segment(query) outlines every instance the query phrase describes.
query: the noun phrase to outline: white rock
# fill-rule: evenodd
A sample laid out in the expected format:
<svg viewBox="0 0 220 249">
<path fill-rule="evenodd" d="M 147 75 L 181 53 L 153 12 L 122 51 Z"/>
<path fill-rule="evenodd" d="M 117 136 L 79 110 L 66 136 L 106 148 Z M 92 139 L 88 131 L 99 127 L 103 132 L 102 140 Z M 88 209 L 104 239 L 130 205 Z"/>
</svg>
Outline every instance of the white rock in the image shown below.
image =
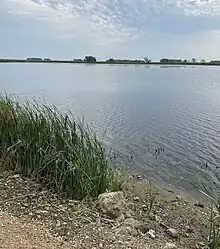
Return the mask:
<svg viewBox="0 0 220 249">
<path fill-rule="evenodd" d="M 150 229 L 147 233 L 149 236 L 150 237 L 154 239 L 156 237 L 155 234 L 155 230 Z"/>
<path fill-rule="evenodd" d="M 177 201 L 182 201 L 183 198 L 181 197 L 183 196 L 177 195 L 176 198 Z"/>
<path fill-rule="evenodd" d="M 177 249 L 177 246 L 173 243 L 166 243 L 164 247 L 162 248 L 165 249 Z"/>
<path fill-rule="evenodd" d="M 17 179 L 21 177 L 19 174 L 14 174 L 16 175 L 11 176 L 11 178 Z"/>
<path fill-rule="evenodd" d="M 123 218 L 123 213 L 125 210 L 125 199 L 123 193 L 124 192 L 118 191 L 120 192 L 116 192 L 104 193 L 100 195 L 99 196 L 97 205 L 101 212 L 108 215 L 113 218 L 120 219 L 122 216 Z"/>
<path fill-rule="evenodd" d="M 142 209 L 145 213 L 146 211 L 147 213 L 148 209 L 147 205 L 142 205 Z"/>
<path fill-rule="evenodd" d="M 171 236 L 173 238 L 178 238 L 179 236 L 178 232 L 174 229 L 172 228 L 170 228 L 166 230 L 167 234 Z"/>
<path fill-rule="evenodd" d="M 140 198 L 139 197 L 135 197 L 132 199 L 136 202 L 139 202 L 140 200 Z"/>
</svg>

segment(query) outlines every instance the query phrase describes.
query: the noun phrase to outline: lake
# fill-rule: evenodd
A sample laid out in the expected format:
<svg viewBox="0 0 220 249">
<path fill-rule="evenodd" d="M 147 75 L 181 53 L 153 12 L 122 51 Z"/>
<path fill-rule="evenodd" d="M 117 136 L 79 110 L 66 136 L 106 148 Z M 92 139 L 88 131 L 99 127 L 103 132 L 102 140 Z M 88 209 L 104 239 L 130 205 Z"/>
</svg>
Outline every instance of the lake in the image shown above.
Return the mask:
<svg viewBox="0 0 220 249">
<path fill-rule="evenodd" d="M 104 142 L 107 148 L 112 148 L 117 154 L 115 160 L 116 164 L 138 174 L 146 176 L 152 182 L 184 191 L 193 195 L 197 195 L 196 187 L 203 181 L 206 185 L 214 180 L 213 171 L 220 166 L 220 67 L 162 66 L 102 65 L 58 64 L 0 64 L 0 92 L 18 95 L 21 100 L 34 98 L 39 101 L 44 101 L 49 104 L 55 104 L 63 111 L 70 109 L 74 115 L 85 118 L 86 123 L 90 124 Z"/>
</svg>

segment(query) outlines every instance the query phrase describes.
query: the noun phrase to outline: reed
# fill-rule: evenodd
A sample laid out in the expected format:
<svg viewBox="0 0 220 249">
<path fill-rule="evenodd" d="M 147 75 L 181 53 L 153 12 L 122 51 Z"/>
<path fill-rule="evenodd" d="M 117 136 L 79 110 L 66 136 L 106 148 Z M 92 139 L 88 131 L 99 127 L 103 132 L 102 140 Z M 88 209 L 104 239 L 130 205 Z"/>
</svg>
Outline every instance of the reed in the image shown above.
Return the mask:
<svg viewBox="0 0 220 249">
<path fill-rule="evenodd" d="M 121 186 L 120 181 L 116 175 L 115 170 L 109 168 L 106 153 L 100 142 L 90 129 L 80 121 L 75 121 L 71 114 L 63 114 L 55 107 L 52 108 L 48 106 L 35 103 L 26 102 L 22 104 L 12 98 L 4 96 L 0 98 L 0 156 L 1 164 L 9 168 L 20 172 L 26 176 L 34 178 L 42 182 L 59 193 L 63 193 L 71 198 L 78 199 L 82 199 L 88 197 L 96 197 L 101 193 L 112 188 L 115 190 Z"/>
</svg>

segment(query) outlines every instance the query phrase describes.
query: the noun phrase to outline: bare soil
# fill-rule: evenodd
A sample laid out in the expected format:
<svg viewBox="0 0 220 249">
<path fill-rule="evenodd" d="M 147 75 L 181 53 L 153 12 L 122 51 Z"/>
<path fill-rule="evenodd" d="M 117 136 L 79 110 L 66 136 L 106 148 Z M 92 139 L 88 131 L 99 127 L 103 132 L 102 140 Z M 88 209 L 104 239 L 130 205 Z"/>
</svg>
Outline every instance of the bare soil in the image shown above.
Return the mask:
<svg viewBox="0 0 220 249">
<path fill-rule="evenodd" d="M 83 249 L 84 248 L 91 248 L 95 249 L 102 248 L 111 249 L 115 248 L 138 249 L 156 249 L 163 248 L 166 243 L 173 243 L 180 249 L 195 249 L 203 248 L 207 240 L 209 227 L 209 211 L 207 207 L 195 206 L 195 203 L 184 200 L 180 197 L 176 198 L 175 194 L 165 193 L 135 180 L 130 180 L 124 184 L 124 194 L 127 201 L 125 219 L 120 221 L 115 220 L 100 213 L 96 208 L 96 201 L 78 202 L 62 198 L 43 187 L 42 185 L 20 175 L 0 168 L 0 248 L 15 249 L 62 248 L 66 249 L 73 248 Z M 175 239 L 166 232 L 170 228 L 175 229 L 178 235 Z M 155 199 L 153 206 L 149 213 L 150 200 Z M 154 230 L 155 237 L 149 235 L 149 230 Z"/>
</svg>

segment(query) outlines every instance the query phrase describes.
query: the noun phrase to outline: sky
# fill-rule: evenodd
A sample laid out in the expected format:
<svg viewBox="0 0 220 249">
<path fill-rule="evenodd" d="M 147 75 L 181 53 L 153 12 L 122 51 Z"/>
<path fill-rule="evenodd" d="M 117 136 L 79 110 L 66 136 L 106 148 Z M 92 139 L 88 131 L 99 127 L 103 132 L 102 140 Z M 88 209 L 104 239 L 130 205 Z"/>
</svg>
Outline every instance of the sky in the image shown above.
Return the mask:
<svg viewBox="0 0 220 249">
<path fill-rule="evenodd" d="M 198 60 L 205 59 L 205 60 L 220 59 L 220 0 L 0 0 L 0 58 L 48 57 L 54 59 L 64 59 L 83 58 L 87 55 L 92 55 L 101 60 L 112 58 L 123 58 L 140 59 L 147 57 L 153 60 L 158 60 L 162 58 L 178 58 L 190 60 L 194 57 Z"/>
</svg>

